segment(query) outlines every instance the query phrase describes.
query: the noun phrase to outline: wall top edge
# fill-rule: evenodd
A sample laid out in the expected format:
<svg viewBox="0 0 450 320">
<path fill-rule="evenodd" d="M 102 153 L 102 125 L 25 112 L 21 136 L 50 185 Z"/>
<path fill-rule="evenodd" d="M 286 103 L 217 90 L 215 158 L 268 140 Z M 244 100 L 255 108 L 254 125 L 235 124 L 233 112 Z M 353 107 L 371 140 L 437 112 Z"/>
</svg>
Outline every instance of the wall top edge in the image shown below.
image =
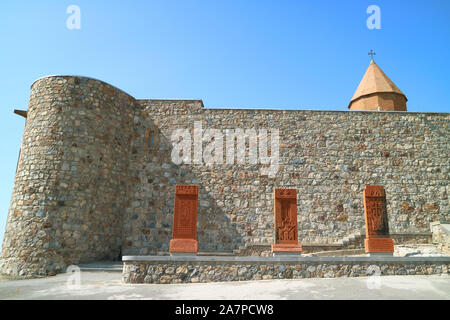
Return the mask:
<svg viewBox="0 0 450 320">
<path fill-rule="evenodd" d="M 248 108 L 213 108 L 207 107 L 203 110 L 208 111 L 215 111 L 213 110 L 222 111 L 230 110 L 235 111 L 262 112 L 266 111 L 267 112 L 301 112 L 334 113 L 352 113 L 377 114 L 375 113 L 382 114 L 402 114 L 406 115 L 411 114 L 415 114 L 438 115 L 450 115 L 450 112 L 427 112 L 393 111 L 371 111 L 363 110 L 365 111 L 357 110 L 323 110 L 301 109 L 279 109 L 269 108 L 265 109 L 261 108 L 256 109 Z"/>
<path fill-rule="evenodd" d="M 143 98 L 145 99 L 136 99 L 138 103 L 155 102 L 194 102 L 199 103 L 201 104 L 201 108 L 204 109 L 204 104 L 202 99 L 147 99 Z"/>
<path fill-rule="evenodd" d="M 374 114 L 372 113 L 387 114 L 393 113 L 404 114 L 416 114 L 439 115 L 450 115 L 450 112 L 428 112 L 394 111 L 387 111 L 365 110 L 347 110 L 347 108 L 343 108 L 343 110 L 329 110 L 297 109 L 261 108 L 226 108 L 204 107 L 203 99 L 138 99 L 129 94 L 113 85 L 101 80 L 91 77 L 76 75 L 47 75 L 37 79 L 31 84 L 30 88 L 38 81 L 43 79 L 50 78 L 80 78 L 84 79 L 93 80 L 107 85 L 119 91 L 132 98 L 138 102 L 153 101 L 172 102 L 180 101 L 201 102 L 202 108 L 206 111 L 212 111 L 216 110 L 219 111 L 232 110 L 236 111 L 257 112 L 304 112 L 313 112 L 324 113 L 328 112 L 337 113 L 366 113 Z"/>
<path fill-rule="evenodd" d="M 203 100 L 201 99 L 159 99 L 149 98 L 146 98 L 142 99 L 135 99 L 140 102 L 153 101 L 158 101 L 177 102 L 181 101 L 198 102 L 202 102 L 203 104 Z"/>
<path fill-rule="evenodd" d="M 30 88 L 32 88 L 35 83 L 41 80 L 48 78 L 79 78 L 84 79 L 91 80 L 105 84 L 119 91 L 135 100 L 136 100 L 136 98 L 119 88 L 104 81 L 91 77 L 84 76 L 78 75 L 46 75 L 48 76 L 44 76 L 37 79 L 31 84 Z"/>
</svg>

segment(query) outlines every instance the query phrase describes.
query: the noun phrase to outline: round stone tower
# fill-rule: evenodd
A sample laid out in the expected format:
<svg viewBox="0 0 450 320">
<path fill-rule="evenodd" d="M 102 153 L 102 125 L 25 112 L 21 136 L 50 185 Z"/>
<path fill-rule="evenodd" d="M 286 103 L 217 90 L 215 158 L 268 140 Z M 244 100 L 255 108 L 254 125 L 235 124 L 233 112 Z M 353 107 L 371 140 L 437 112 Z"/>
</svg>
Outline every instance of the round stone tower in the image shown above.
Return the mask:
<svg viewBox="0 0 450 320">
<path fill-rule="evenodd" d="M 407 111 L 406 103 L 407 99 L 403 92 L 392 82 L 376 63 L 372 60 L 364 76 L 351 100 L 351 101 L 348 107 L 351 110 L 362 110 L 385 111 Z"/>
<path fill-rule="evenodd" d="M 3 243 L 0 270 L 7 275 L 18 276 L 43 276 L 64 271 L 66 266 L 83 262 L 115 258 L 119 255 L 121 242 L 121 221 L 127 196 L 127 170 L 133 132 L 133 116 L 138 109 L 134 98 L 110 85 L 94 79 L 71 76 L 49 76 L 35 81 L 32 86 L 19 159 Z"/>
</svg>

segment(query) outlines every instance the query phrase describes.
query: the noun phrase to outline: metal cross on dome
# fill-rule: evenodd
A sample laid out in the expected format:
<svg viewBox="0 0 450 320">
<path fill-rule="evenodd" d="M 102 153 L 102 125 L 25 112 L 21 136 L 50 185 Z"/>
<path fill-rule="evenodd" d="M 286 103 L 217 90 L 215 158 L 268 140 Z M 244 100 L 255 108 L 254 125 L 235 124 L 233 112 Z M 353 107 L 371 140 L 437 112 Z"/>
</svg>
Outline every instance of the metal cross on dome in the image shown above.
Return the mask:
<svg viewBox="0 0 450 320">
<path fill-rule="evenodd" d="M 371 55 L 371 60 L 374 60 L 373 56 L 377 54 L 371 49 L 369 53 L 367 54 L 370 55 Z"/>
</svg>

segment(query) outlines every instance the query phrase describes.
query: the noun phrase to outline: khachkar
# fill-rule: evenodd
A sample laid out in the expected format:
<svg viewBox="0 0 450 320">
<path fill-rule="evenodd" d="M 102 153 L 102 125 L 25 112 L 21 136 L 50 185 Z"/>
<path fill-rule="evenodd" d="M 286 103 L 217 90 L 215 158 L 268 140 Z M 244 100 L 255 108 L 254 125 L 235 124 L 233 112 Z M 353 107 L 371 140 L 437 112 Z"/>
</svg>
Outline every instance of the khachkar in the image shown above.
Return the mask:
<svg viewBox="0 0 450 320">
<path fill-rule="evenodd" d="M 275 189 L 274 194 L 274 210 L 275 232 L 275 242 L 272 246 L 272 251 L 274 255 L 281 254 L 301 254 L 302 248 L 298 241 L 297 218 L 297 194 L 295 189 Z"/>
<path fill-rule="evenodd" d="M 386 194 L 383 186 L 366 186 L 363 192 L 366 229 L 365 252 L 369 254 L 385 254 L 392 255 L 394 251 L 394 245 L 393 241 L 389 236 L 389 230 L 386 203 Z"/>
<path fill-rule="evenodd" d="M 193 254 L 198 252 L 198 241 L 196 240 L 197 226 L 198 190 L 198 185 L 175 185 L 175 198 L 173 224 L 173 233 L 169 249 L 172 254 Z"/>
</svg>

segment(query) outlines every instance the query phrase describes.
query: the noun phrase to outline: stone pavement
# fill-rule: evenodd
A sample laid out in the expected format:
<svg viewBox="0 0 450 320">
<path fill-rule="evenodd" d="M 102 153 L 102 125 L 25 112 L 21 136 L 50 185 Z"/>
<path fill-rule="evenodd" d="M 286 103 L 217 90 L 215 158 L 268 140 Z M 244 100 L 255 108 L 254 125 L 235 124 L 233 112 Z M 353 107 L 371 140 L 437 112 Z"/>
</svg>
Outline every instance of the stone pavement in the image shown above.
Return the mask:
<svg viewBox="0 0 450 320">
<path fill-rule="evenodd" d="M 70 274 L 59 274 L 53 277 L 24 280 L 12 280 L 0 279 L 0 299 L 69 299 L 73 300 L 84 299 L 217 299 L 224 299 L 266 299 L 270 300 L 301 299 L 437 299 L 450 300 L 450 276 L 385 276 L 377 278 L 368 277 L 354 278 L 339 278 L 327 279 L 321 278 L 290 280 L 270 280 L 235 282 L 180 284 L 142 284 L 130 285 L 121 283 L 121 274 L 118 270 L 104 271 L 91 271 L 81 271 L 80 286 L 76 287 L 67 284 Z"/>
</svg>

